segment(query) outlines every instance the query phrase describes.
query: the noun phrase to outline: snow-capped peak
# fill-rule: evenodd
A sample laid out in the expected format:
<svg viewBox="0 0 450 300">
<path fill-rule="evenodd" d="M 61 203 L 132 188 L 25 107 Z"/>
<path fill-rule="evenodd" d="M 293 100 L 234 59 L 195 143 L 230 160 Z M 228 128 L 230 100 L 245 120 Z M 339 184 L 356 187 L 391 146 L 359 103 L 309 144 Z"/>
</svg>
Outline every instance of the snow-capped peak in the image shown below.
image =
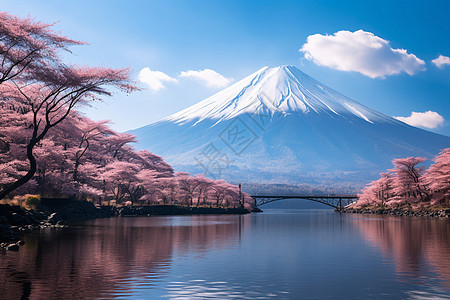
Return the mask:
<svg viewBox="0 0 450 300">
<path fill-rule="evenodd" d="M 284 66 L 275 67 L 264 67 L 236 83 L 206 99 L 165 119 L 177 123 L 184 123 L 195 120 L 200 121 L 207 119 L 220 121 L 229 119 L 245 113 L 256 114 L 264 112 L 287 114 L 314 114 L 345 117 L 355 116 L 371 123 L 378 122 L 392 122 L 393 119 L 358 103 L 324 85 L 292 66 Z"/>
</svg>

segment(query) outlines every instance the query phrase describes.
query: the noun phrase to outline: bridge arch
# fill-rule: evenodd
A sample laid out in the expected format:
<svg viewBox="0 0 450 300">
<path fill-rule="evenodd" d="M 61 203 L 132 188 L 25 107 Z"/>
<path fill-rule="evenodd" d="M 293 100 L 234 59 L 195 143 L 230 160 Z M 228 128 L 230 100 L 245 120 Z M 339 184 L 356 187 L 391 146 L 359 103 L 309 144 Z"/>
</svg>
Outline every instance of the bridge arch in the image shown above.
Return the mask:
<svg viewBox="0 0 450 300">
<path fill-rule="evenodd" d="M 252 195 L 251 197 L 253 198 L 257 207 L 273 202 L 288 199 L 302 199 L 317 202 L 334 208 L 335 209 L 339 210 L 352 203 L 358 198 L 357 195 L 351 194 L 333 194 L 329 195 Z"/>
</svg>

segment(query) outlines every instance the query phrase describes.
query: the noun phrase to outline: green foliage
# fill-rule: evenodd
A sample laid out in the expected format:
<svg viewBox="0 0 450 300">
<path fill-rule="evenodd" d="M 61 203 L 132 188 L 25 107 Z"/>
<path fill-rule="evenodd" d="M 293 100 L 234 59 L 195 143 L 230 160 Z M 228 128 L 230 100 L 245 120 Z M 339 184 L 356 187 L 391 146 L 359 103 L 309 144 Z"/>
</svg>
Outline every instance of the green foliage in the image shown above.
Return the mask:
<svg viewBox="0 0 450 300">
<path fill-rule="evenodd" d="M 39 195 L 30 195 L 26 196 L 26 205 L 30 207 L 35 208 L 40 204 L 41 200 Z"/>
</svg>

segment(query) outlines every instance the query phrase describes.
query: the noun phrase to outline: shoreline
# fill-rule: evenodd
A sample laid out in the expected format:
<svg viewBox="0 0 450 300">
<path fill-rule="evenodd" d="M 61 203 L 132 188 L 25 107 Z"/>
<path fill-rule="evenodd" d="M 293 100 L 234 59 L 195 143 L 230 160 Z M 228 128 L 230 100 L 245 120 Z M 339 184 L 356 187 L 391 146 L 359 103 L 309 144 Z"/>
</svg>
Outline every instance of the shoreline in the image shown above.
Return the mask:
<svg viewBox="0 0 450 300">
<path fill-rule="evenodd" d="M 423 210 L 415 211 L 408 209 L 402 209 L 380 208 L 362 208 L 358 209 L 348 208 L 344 208 L 340 210 L 335 210 L 338 212 L 348 213 L 363 214 L 385 215 L 400 216 L 398 217 L 405 216 L 425 217 L 440 218 L 450 218 L 450 208 L 434 209 Z"/>
<path fill-rule="evenodd" d="M 8 204 L 0 204 L 0 249 L 14 251 L 18 251 L 20 246 L 24 244 L 21 238 L 21 231 L 38 230 L 46 228 L 63 228 L 73 223 L 79 222 L 92 219 L 118 217 L 147 216 L 166 216 L 189 215 L 212 215 L 235 214 L 240 215 L 252 212 L 244 208 L 198 207 L 191 207 L 175 205 L 124 206 L 120 207 L 112 206 L 99 206 L 87 201 L 52 199 L 52 201 L 46 201 L 42 203 L 35 209 L 28 210 L 18 206 L 12 206 Z"/>
</svg>

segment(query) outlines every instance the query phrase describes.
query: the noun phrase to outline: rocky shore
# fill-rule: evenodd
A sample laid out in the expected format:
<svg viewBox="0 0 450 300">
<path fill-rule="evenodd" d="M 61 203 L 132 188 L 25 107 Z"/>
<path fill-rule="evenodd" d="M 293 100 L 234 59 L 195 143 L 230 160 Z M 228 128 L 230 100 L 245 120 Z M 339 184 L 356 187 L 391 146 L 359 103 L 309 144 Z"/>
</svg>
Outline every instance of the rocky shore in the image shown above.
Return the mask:
<svg viewBox="0 0 450 300">
<path fill-rule="evenodd" d="M 133 206 L 125 206 L 121 207 L 111 206 L 99 206 L 87 201 L 81 201 L 62 199 L 43 199 L 40 205 L 34 210 L 27 210 L 17 206 L 12 206 L 5 204 L 0 204 L 0 249 L 5 249 L 13 251 L 18 251 L 20 245 L 25 244 L 20 238 L 20 232 L 27 230 L 37 230 L 52 227 L 64 227 L 68 224 L 85 220 L 98 218 L 159 215 L 187 215 L 210 214 L 246 214 L 250 212 L 246 209 L 240 208 L 189 207 L 173 205 Z"/>
<path fill-rule="evenodd" d="M 138 216 L 161 215 L 187 215 L 210 214 L 246 214 L 250 212 L 246 209 L 240 208 L 226 208 L 204 207 L 188 207 L 173 205 L 155 205 L 153 206 L 128 206 L 120 207 L 115 209 L 115 216 Z"/>
<path fill-rule="evenodd" d="M 407 209 L 401 209 L 379 208 L 363 208 L 359 209 L 347 208 L 340 210 L 340 212 L 348 213 L 369 214 L 389 215 L 398 216 L 412 216 L 427 217 L 450 218 L 450 209 L 434 209 L 415 211 Z"/>
</svg>

